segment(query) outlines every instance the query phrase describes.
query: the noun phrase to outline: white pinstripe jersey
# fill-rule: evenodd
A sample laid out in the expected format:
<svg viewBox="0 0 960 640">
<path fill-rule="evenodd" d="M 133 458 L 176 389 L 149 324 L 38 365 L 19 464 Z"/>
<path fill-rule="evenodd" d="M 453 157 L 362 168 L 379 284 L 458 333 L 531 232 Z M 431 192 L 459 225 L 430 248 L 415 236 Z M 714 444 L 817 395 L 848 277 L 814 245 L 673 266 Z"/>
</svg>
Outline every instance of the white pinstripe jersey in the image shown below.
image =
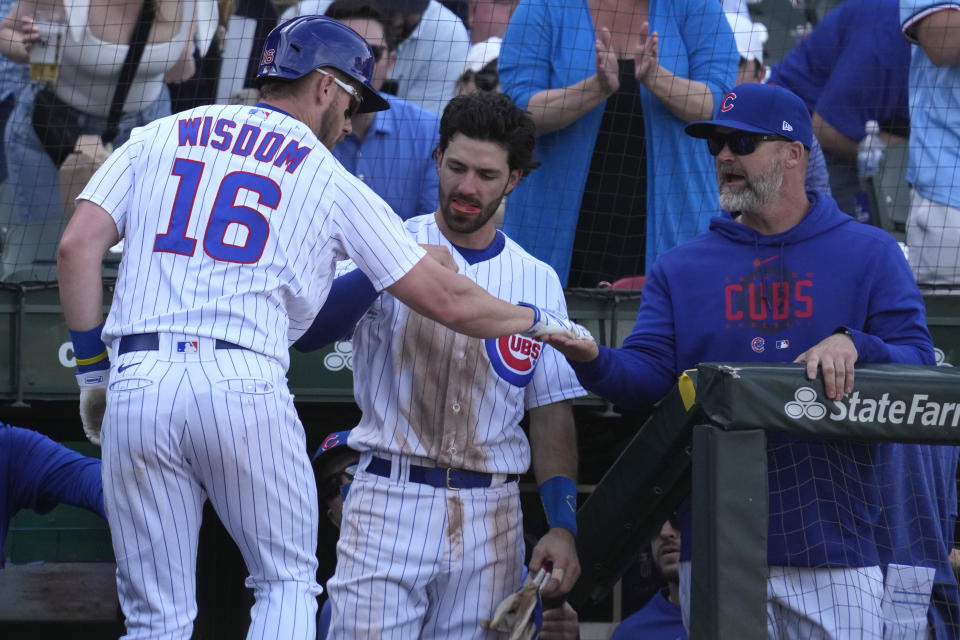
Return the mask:
<svg viewBox="0 0 960 640">
<path fill-rule="evenodd" d="M 269 107 L 211 105 L 163 118 L 139 129 L 98 170 L 79 197 L 100 205 L 111 214 L 125 243 L 113 305 L 103 333 L 105 342 L 132 333 L 167 332 L 222 339 L 275 358 L 288 366 L 288 347 L 308 328 L 327 295 L 337 259 L 353 258 L 379 290 L 390 285 L 411 269 L 425 253 L 404 232 L 401 221 L 377 195 L 347 172 L 302 121 Z"/>
<path fill-rule="evenodd" d="M 520 335 L 486 341 L 464 336 L 414 312 L 391 295 L 383 293 L 359 322 L 353 334 L 354 396 L 364 415 L 349 437 L 350 446 L 361 451 L 372 450 L 429 459 L 441 466 L 496 473 L 524 473 L 530 465 L 530 446 L 519 424 L 525 410 L 586 394 L 563 356 L 551 347 Z M 406 226 L 417 242 L 448 246 L 462 273 L 495 296 L 513 303 L 523 301 L 566 314 L 566 303 L 559 279 L 553 269 L 498 232 L 504 249 L 471 265 L 441 233 L 432 214 L 407 219 Z M 490 246 L 491 255 L 500 243 L 500 239 Z"/>
</svg>

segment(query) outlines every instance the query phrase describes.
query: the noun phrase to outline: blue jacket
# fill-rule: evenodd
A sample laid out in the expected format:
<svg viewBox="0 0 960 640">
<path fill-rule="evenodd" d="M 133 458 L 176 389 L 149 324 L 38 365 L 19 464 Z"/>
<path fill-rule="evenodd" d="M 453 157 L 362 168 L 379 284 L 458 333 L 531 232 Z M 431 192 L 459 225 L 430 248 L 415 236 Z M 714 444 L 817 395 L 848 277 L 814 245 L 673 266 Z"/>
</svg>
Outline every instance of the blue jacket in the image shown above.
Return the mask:
<svg viewBox="0 0 960 640">
<path fill-rule="evenodd" d="M 662 591 L 658 591 L 645 606 L 622 621 L 615 629 L 610 640 L 687 640 L 688 636 L 683 625 L 680 605 L 673 604 L 664 598 Z"/>
<path fill-rule="evenodd" d="M 622 406 L 640 408 L 653 404 L 671 388 L 682 371 L 702 362 L 790 362 L 842 326 L 851 330 L 860 363 L 934 364 L 933 346 L 926 326 L 923 300 L 899 246 L 885 231 L 859 223 L 840 211 L 831 197 L 808 191 L 811 207 L 801 223 L 781 234 L 763 235 L 736 221 L 727 212 L 711 221 L 709 232 L 664 254 L 648 275 L 635 327 L 620 349 L 601 347 L 597 360 L 572 365 L 584 387 Z M 872 465 L 875 445 L 817 440 L 768 433 L 770 512 L 768 561 L 771 565 L 837 567 L 878 565 L 873 533 L 879 517 L 880 499 Z"/>
<path fill-rule="evenodd" d="M 504 232 L 536 257 L 553 266 L 566 286 L 578 214 L 595 142 L 605 106 L 601 104 L 564 129 L 539 136 L 536 153 L 543 165 L 525 178 L 511 194 L 507 203 Z M 704 141 L 688 137 L 683 130 L 685 125 L 642 85 L 639 90 L 642 104 L 647 154 L 647 268 L 666 250 L 706 230 L 709 219 L 720 212 L 713 163 Z M 569 86 L 596 73 L 596 35 L 586 0 L 520 0 L 506 31 L 498 62 L 501 87 L 523 109 L 534 94 L 544 90 Z M 659 62 L 678 76 L 705 83 L 712 92 L 715 107 L 734 84 L 739 56 L 729 24 L 716 0 L 649 0 L 651 30 L 659 33 Z"/>
<path fill-rule="evenodd" d="M 414 103 L 383 93 L 391 108 L 377 113 L 362 142 L 355 134 L 350 134 L 333 148 L 333 154 L 350 173 L 359 178 L 385 201 L 404 220 L 418 215 L 434 212 L 438 206 L 438 177 L 432 153 L 438 141 L 439 119 L 436 115 L 419 107 Z"/>
<path fill-rule="evenodd" d="M 42 434 L 26 429 L 10 426 L 0 422 L 0 566 L 4 565 L 2 551 L 11 518 L 21 509 L 30 508 L 42 513 L 48 511 L 61 502 L 86 508 L 105 518 L 104 510 L 100 460 L 82 455 L 55 442 Z"/>
<path fill-rule="evenodd" d="M 942 445 L 880 444 L 875 461 L 878 477 L 887 481 L 883 493 L 883 519 L 877 535 L 877 544 L 882 567 L 892 564 L 935 568 L 932 591 L 933 604 L 928 611 L 928 620 L 936 640 L 959 637 L 960 633 L 960 597 L 956 576 L 949 562 L 949 552 L 952 547 L 958 506 L 956 476 L 960 447 Z"/>
<path fill-rule="evenodd" d="M 816 112 L 831 125 L 850 139 L 859 140 L 864 137 L 866 121 L 895 122 L 902 128 L 909 122 L 908 101 L 908 74 L 910 67 L 910 45 L 900 33 L 899 0 L 846 0 L 829 12 L 808 38 L 796 46 L 786 58 L 772 68 L 769 83 L 785 86 L 802 98 L 811 112 Z"/>
</svg>

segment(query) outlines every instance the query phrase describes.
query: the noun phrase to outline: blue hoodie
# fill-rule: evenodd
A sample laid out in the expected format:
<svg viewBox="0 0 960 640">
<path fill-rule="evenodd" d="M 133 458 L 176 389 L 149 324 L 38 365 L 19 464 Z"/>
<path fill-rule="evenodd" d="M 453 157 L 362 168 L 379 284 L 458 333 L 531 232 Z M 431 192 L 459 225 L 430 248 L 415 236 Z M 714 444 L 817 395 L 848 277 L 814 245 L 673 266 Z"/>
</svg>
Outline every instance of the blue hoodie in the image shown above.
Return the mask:
<svg viewBox="0 0 960 640">
<path fill-rule="evenodd" d="M 620 349 L 601 347 L 598 359 L 573 366 L 583 386 L 623 407 L 640 408 L 654 404 L 671 388 L 682 371 L 702 362 L 789 362 L 843 326 L 851 331 L 860 363 L 934 364 L 933 344 L 926 326 L 923 300 L 899 246 L 886 232 L 857 222 L 839 210 L 831 197 L 808 191 L 811 207 L 801 222 L 786 232 L 766 236 L 736 221 L 728 211 L 711 220 L 710 231 L 662 255 L 647 277 L 635 327 Z M 770 499 L 768 564 L 783 566 L 818 567 L 872 566 L 880 563 L 873 535 L 880 516 L 880 501 L 873 463 L 878 445 L 826 441 L 771 432 L 768 436 L 768 476 Z"/>
</svg>

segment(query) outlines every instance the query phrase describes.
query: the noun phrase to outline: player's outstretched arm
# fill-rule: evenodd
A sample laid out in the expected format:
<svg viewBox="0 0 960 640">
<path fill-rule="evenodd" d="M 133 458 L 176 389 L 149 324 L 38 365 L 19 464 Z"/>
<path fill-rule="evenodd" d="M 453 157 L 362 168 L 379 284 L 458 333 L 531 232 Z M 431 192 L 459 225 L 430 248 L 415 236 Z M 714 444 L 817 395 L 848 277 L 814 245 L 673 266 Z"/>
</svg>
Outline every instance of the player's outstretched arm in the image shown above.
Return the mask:
<svg viewBox="0 0 960 640">
<path fill-rule="evenodd" d="M 531 553 L 531 575 L 548 560 L 552 565 L 551 579 L 542 591 L 545 598 L 561 596 L 572 589 L 581 572 L 575 544 L 577 487 L 576 483 L 578 462 L 575 424 L 571 401 L 562 401 L 530 409 L 530 439 L 533 467 L 550 529 L 538 542 Z"/>
<path fill-rule="evenodd" d="M 323 347 L 335 341 L 349 337 L 357 323 L 375 301 L 379 294 L 367 276 L 360 269 L 354 269 L 334 279 L 325 304 L 318 313 L 311 326 L 292 346 L 300 352 L 309 352 Z M 458 272 L 458 266 L 445 246 L 421 243 L 420 246 L 426 250 L 428 256 L 453 272 Z"/>
<path fill-rule="evenodd" d="M 491 295 L 468 278 L 450 271 L 431 259 L 421 259 L 410 271 L 386 290 L 417 312 L 463 334 L 479 338 L 492 338 L 528 332 L 533 326 L 538 317 L 535 308 L 510 304 Z"/>
</svg>

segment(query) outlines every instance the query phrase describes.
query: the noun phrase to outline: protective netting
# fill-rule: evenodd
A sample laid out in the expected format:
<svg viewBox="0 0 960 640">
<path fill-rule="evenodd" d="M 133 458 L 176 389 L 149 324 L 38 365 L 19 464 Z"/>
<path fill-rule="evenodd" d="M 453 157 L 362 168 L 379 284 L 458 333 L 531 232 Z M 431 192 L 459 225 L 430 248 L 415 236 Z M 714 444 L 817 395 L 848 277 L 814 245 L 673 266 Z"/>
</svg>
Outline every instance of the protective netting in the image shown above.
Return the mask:
<svg viewBox="0 0 960 640">
<path fill-rule="evenodd" d="M 713 160 L 704 143 L 683 133 L 687 122 L 709 118 L 736 83 L 768 80 L 786 86 L 804 99 L 811 111 L 818 143 L 811 153 L 808 186 L 830 192 L 843 210 L 867 224 L 879 225 L 903 242 L 921 286 L 945 291 L 960 278 L 957 244 L 957 177 L 956 66 L 950 36 L 918 2 L 900 7 L 896 0 L 808 1 L 766 0 L 748 5 L 737 1 L 689 0 L 670 9 L 655 4 L 630 10 L 593 10 L 578 0 L 522 2 L 483 0 L 475 2 L 426 3 L 420 23 L 388 21 L 368 35 L 378 60 L 375 85 L 404 99 L 393 103 L 393 115 L 359 126 L 335 151 L 346 166 L 387 199 L 402 217 L 430 212 L 438 201 L 430 151 L 435 143 L 434 117 L 457 91 L 500 89 L 531 110 L 541 132 L 537 152 L 542 162 L 505 201 L 504 231 L 557 269 L 567 286 L 595 287 L 645 273 L 660 254 L 702 232 L 720 211 Z M 112 8 L 1 3 L 0 10 L 8 14 L 3 35 L 2 109 L 4 138 L 0 222 L 3 227 L 2 276 L 5 281 L 54 280 L 56 243 L 78 193 L 100 161 L 136 127 L 161 116 L 212 103 L 254 103 L 259 98 L 254 83 L 265 37 L 274 26 L 296 15 L 327 12 L 330 2 L 198 2 L 158 2 L 144 56 L 132 81 L 118 121 L 110 119 L 120 71 L 138 19 L 139 2 Z M 354 0 L 334 5 L 352 26 L 363 25 Z M 641 23 L 648 20 L 658 39 L 654 47 Z M 110 127 L 118 131 L 111 145 L 99 138 Z M 108 266 L 115 266 L 120 253 L 108 255 Z"/>
</svg>

